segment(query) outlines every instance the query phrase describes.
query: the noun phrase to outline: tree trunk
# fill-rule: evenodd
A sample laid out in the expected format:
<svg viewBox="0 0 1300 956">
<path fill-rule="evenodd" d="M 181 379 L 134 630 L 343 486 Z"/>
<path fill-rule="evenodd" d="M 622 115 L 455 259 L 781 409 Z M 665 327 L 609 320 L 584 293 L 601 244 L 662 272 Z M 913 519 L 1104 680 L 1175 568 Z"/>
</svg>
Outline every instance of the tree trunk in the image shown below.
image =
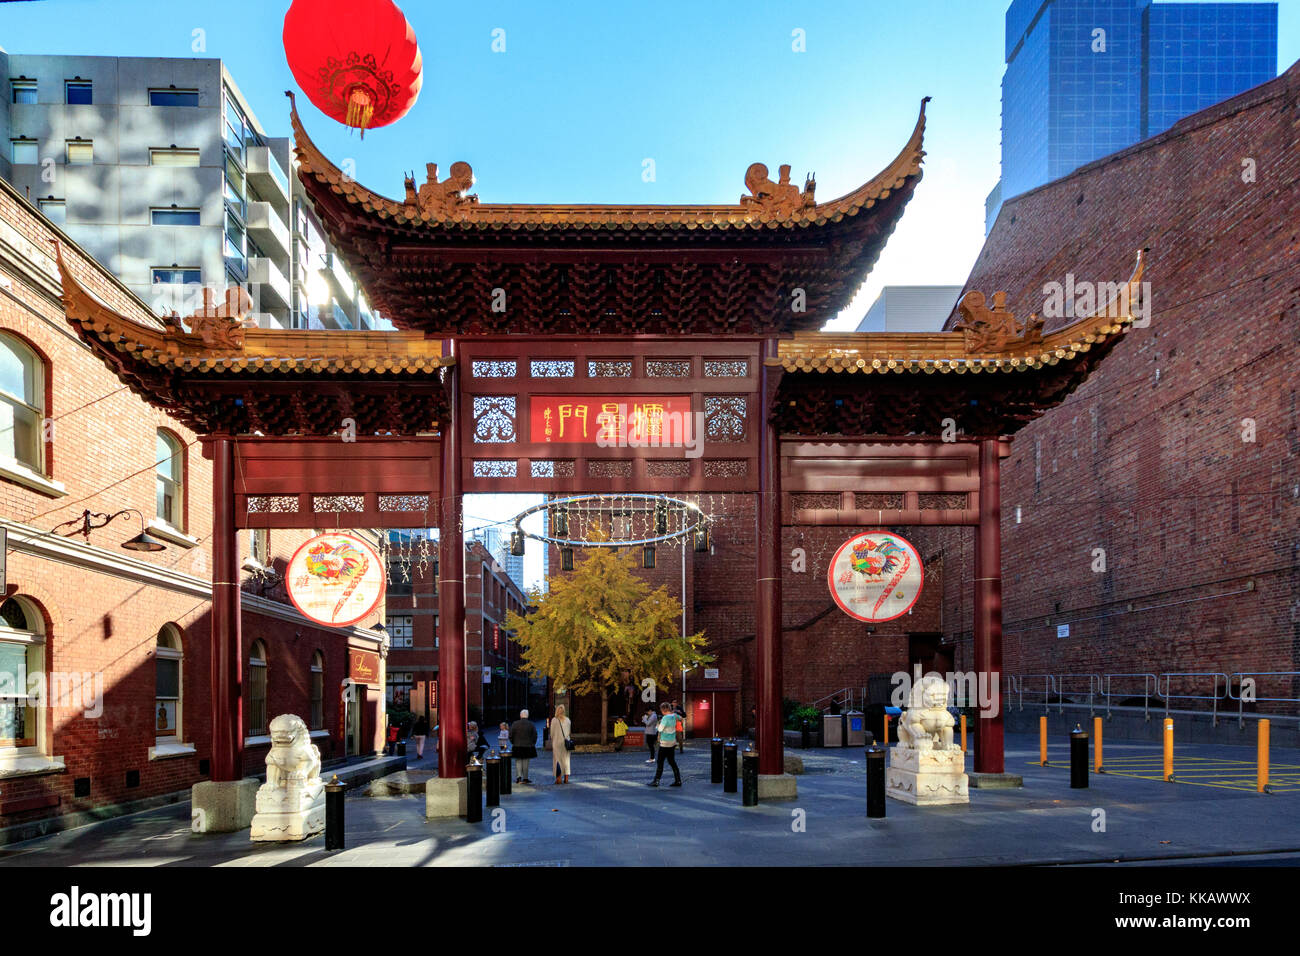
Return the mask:
<svg viewBox="0 0 1300 956">
<path fill-rule="evenodd" d="M 607 744 L 608 724 L 608 696 L 606 692 L 602 692 L 601 711 L 601 746 Z"/>
</svg>

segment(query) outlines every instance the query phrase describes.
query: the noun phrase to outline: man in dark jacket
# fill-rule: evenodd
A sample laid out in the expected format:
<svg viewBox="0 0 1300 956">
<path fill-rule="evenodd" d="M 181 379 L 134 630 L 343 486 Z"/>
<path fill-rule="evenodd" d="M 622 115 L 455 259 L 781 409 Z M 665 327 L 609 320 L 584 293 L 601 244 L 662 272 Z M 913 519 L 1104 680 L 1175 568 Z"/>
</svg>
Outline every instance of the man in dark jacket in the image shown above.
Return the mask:
<svg viewBox="0 0 1300 956">
<path fill-rule="evenodd" d="M 530 760 L 537 755 L 536 749 L 537 731 L 535 726 L 529 718 L 529 711 L 525 709 L 520 711 L 520 717 L 511 726 L 509 731 L 512 753 L 517 774 L 514 783 L 532 784 L 528 774 Z"/>
</svg>

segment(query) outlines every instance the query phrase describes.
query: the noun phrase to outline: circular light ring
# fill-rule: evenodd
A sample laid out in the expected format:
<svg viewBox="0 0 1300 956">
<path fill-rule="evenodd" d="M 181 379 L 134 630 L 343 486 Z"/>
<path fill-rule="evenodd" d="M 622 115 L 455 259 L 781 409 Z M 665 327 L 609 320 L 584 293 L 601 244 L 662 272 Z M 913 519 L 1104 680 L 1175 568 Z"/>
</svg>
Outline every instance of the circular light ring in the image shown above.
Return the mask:
<svg viewBox="0 0 1300 956">
<path fill-rule="evenodd" d="M 642 546 L 669 542 L 690 535 L 706 523 L 705 515 L 698 505 L 688 501 L 670 496 L 643 493 L 612 494 L 586 494 L 548 501 L 533 506 L 519 513 L 514 520 L 516 531 L 525 537 L 563 548 L 612 548 Z M 522 521 L 532 514 L 581 502 L 611 502 L 628 500 L 645 501 L 679 506 L 688 513 L 695 514 L 695 521 L 677 531 L 649 538 L 603 541 L 588 541 L 584 539 L 561 538 L 543 534 L 536 534 L 523 529 Z"/>
</svg>

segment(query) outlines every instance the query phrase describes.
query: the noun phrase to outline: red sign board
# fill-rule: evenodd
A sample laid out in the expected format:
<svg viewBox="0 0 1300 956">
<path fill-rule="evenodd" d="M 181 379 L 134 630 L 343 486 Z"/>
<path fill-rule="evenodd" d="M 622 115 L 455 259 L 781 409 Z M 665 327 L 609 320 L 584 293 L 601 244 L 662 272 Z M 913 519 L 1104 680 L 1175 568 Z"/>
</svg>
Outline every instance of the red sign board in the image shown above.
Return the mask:
<svg viewBox="0 0 1300 956">
<path fill-rule="evenodd" d="M 919 596 L 923 583 L 923 567 L 919 554 L 911 543 L 891 532 L 875 531 L 857 535 L 846 542 L 837 550 L 828 567 L 828 583 L 831 594 L 837 605 L 850 616 L 869 623 L 877 623 L 894 619 L 909 612 Z"/>
<path fill-rule="evenodd" d="M 530 404 L 530 441 L 538 443 L 583 443 L 614 447 L 674 446 L 692 443 L 693 422 L 690 396 L 626 396 L 567 396 L 533 395 Z"/>
<path fill-rule="evenodd" d="M 377 682 L 379 678 L 379 655 L 373 652 L 351 649 L 349 653 L 349 676 L 355 681 L 368 684 Z"/>
</svg>

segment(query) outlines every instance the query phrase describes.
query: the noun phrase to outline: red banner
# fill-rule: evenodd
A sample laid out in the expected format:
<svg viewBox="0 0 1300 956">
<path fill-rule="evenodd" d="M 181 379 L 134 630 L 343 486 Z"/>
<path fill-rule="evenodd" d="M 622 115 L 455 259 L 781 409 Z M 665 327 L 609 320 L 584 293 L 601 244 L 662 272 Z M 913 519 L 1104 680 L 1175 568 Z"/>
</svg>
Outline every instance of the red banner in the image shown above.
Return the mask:
<svg viewBox="0 0 1300 956">
<path fill-rule="evenodd" d="M 539 443 L 589 443 L 612 447 L 628 447 L 692 444 L 693 422 L 690 396 L 535 396 L 530 399 L 530 440 Z"/>
</svg>

